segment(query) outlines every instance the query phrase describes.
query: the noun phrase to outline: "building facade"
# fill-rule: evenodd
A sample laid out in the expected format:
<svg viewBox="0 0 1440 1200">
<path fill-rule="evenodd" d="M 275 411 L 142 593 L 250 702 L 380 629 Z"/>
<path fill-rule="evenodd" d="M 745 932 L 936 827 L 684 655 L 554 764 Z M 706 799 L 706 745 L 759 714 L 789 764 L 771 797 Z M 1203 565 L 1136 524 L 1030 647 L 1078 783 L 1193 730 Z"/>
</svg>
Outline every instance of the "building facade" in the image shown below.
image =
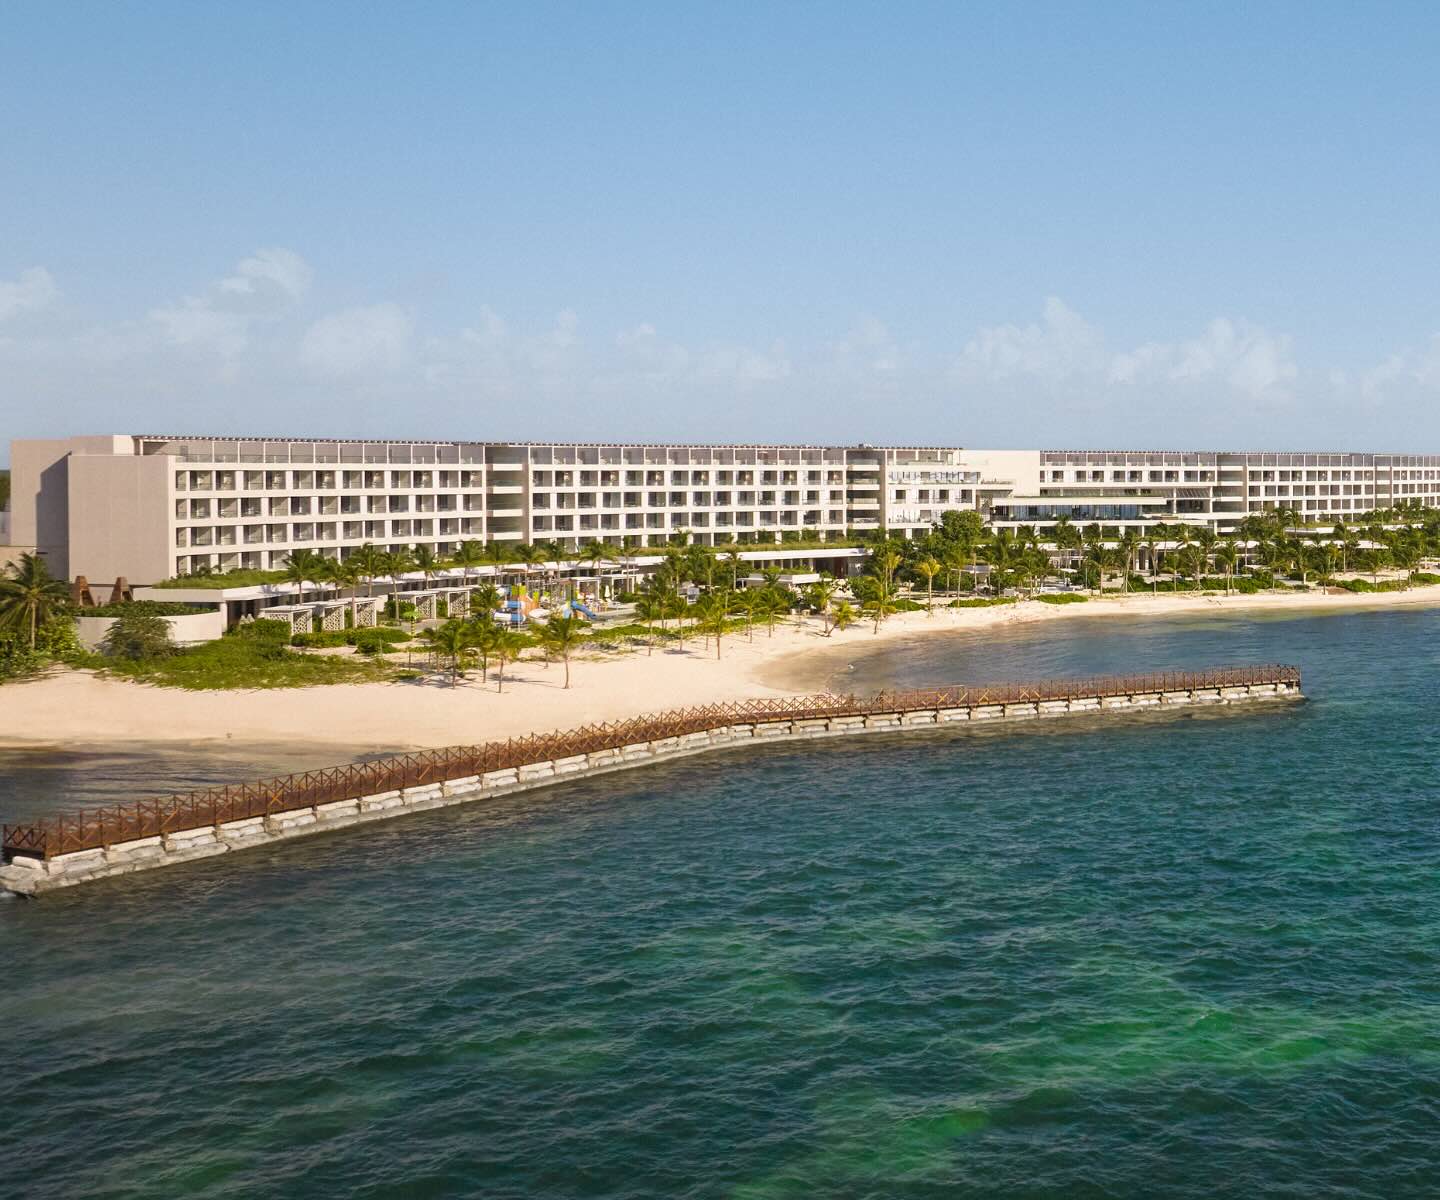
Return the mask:
<svg viewBox="0 0 1440 1200">
<path fill-rule="evenodd" d="M 992 524 L 1049 526 L 1061 518 L 1113 527 L 1184 521 L 1228 532 L 1249 512 L 1292 507 L 1309 519 L 1336 519 L 1410 500 L 1440 506 L 1440 456 L 1340 454 L 1108 451 L 984 451 L 952 447 L 514 443 L 226 438 L 114 435 L 12 442 L 12 541 L 41 549 L 56 575 L 148 582 L 205 571 L 276 568 L 296 549 L 343 558 L 366 542 L 390 550 L 425 545 L 445 556 L 463 542 L 555 542 L 568 549 L 594 541 L 634 550 L 684 539 L 704 544 L 766 545 L 800 538 L 833 541 L 883 528 L 905 537 L 926 530 L 947 511 L 977 510 Z"/>
</svg>

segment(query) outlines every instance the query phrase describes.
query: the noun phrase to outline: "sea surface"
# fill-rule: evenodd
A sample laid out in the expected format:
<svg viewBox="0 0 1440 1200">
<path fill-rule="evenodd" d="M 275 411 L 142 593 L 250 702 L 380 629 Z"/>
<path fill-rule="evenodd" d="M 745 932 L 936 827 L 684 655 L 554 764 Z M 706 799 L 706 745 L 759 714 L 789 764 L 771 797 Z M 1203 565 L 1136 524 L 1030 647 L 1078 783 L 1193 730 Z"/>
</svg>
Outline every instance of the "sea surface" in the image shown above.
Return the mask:
<svg viewBox="0 0 1440 1200">
<path fill-rule="evenodd" d="M 0 906 L 1 1193 L 21 1197 L 738 1197 L 1430 1197 L 1440 1192 L 1440 612 L 1389 612 L 1276 619 L 1069 621 L 909 648 L 854 646 L 839 683 L 859 687 L 1271 661 L 1300 663 L 1310 701 L 1245 711 L 1097 717 L 722 753 Z M 15 767 L 12 794 L 44 792 Z"/>
</svg>

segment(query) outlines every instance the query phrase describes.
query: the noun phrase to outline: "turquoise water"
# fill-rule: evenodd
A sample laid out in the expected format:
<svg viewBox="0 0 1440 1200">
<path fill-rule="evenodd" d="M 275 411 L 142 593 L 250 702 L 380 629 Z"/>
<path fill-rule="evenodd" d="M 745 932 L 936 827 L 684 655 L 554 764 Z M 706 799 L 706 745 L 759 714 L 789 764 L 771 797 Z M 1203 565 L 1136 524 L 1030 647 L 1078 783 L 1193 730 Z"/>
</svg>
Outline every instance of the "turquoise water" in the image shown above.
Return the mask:
<svg viewBox="0 0 1440 1200">
<path fill-rule="evenodd" d="M 1433 1196 L 1440 1176 L 1440 808 L 1436 613 L 1380 613 L 1202 625 L 1067 621 L 1026 636 L 928 647 L 903 662 L 857 654 L 850 676 L 866 683 L 1278 660 L 1302 664 L 1311 703 L 1236 714 L 1067 721 L 718 755 L 48 897 L 0 904 L 1 1137 L 9 1164 L 0 1189 L 29 1197 L 550 1197 Z"/>
</svg>

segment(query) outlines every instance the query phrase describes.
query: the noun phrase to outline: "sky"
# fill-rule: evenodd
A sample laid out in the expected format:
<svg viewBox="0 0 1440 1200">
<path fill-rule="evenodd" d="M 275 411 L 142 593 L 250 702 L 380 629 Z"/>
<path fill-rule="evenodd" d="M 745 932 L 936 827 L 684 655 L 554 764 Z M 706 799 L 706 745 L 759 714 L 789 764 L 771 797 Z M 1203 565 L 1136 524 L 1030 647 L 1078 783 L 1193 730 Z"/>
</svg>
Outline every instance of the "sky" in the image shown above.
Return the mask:
<svg viewBox="0 0 1440 1200">
<path fill-rule="evenodd" d="M 0 9 L 0 457 L 11 437 L 123 432 L 499 439 L 820 441 L 1012 447 L 1440 450 L 1440 7 L 1433 4 L 650 3 L 193 4 L 8 0 Z"/>
</svg>

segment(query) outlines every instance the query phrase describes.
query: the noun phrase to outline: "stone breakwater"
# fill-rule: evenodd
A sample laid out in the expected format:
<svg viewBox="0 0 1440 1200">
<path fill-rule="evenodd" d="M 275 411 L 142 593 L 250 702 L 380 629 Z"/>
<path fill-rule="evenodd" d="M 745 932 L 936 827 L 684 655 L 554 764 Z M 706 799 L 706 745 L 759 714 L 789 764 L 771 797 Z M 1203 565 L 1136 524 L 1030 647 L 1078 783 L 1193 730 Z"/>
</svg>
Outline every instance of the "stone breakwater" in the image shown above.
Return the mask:
<svg viewBox="0 0 1440 1200">
<path fill-rule="evenodd" d="M 530 763 L 484 773 L 160 834 L 44 858 L 18 854 L 0 869 L 0 889 L 31 897 L 55 889 L 191 861 L 433 809 L 544 787 L 605 773 L 731 747 L 925 729 L 973 722 L 1000 722 L 1080 714 L 1106 714 L 1200 706 L 1234 706 L 1304 699 L 1298 682 L 1285 681 L 1007 703 L 983 704 L 733 723 L 711 729 Z"/>
</svg>

